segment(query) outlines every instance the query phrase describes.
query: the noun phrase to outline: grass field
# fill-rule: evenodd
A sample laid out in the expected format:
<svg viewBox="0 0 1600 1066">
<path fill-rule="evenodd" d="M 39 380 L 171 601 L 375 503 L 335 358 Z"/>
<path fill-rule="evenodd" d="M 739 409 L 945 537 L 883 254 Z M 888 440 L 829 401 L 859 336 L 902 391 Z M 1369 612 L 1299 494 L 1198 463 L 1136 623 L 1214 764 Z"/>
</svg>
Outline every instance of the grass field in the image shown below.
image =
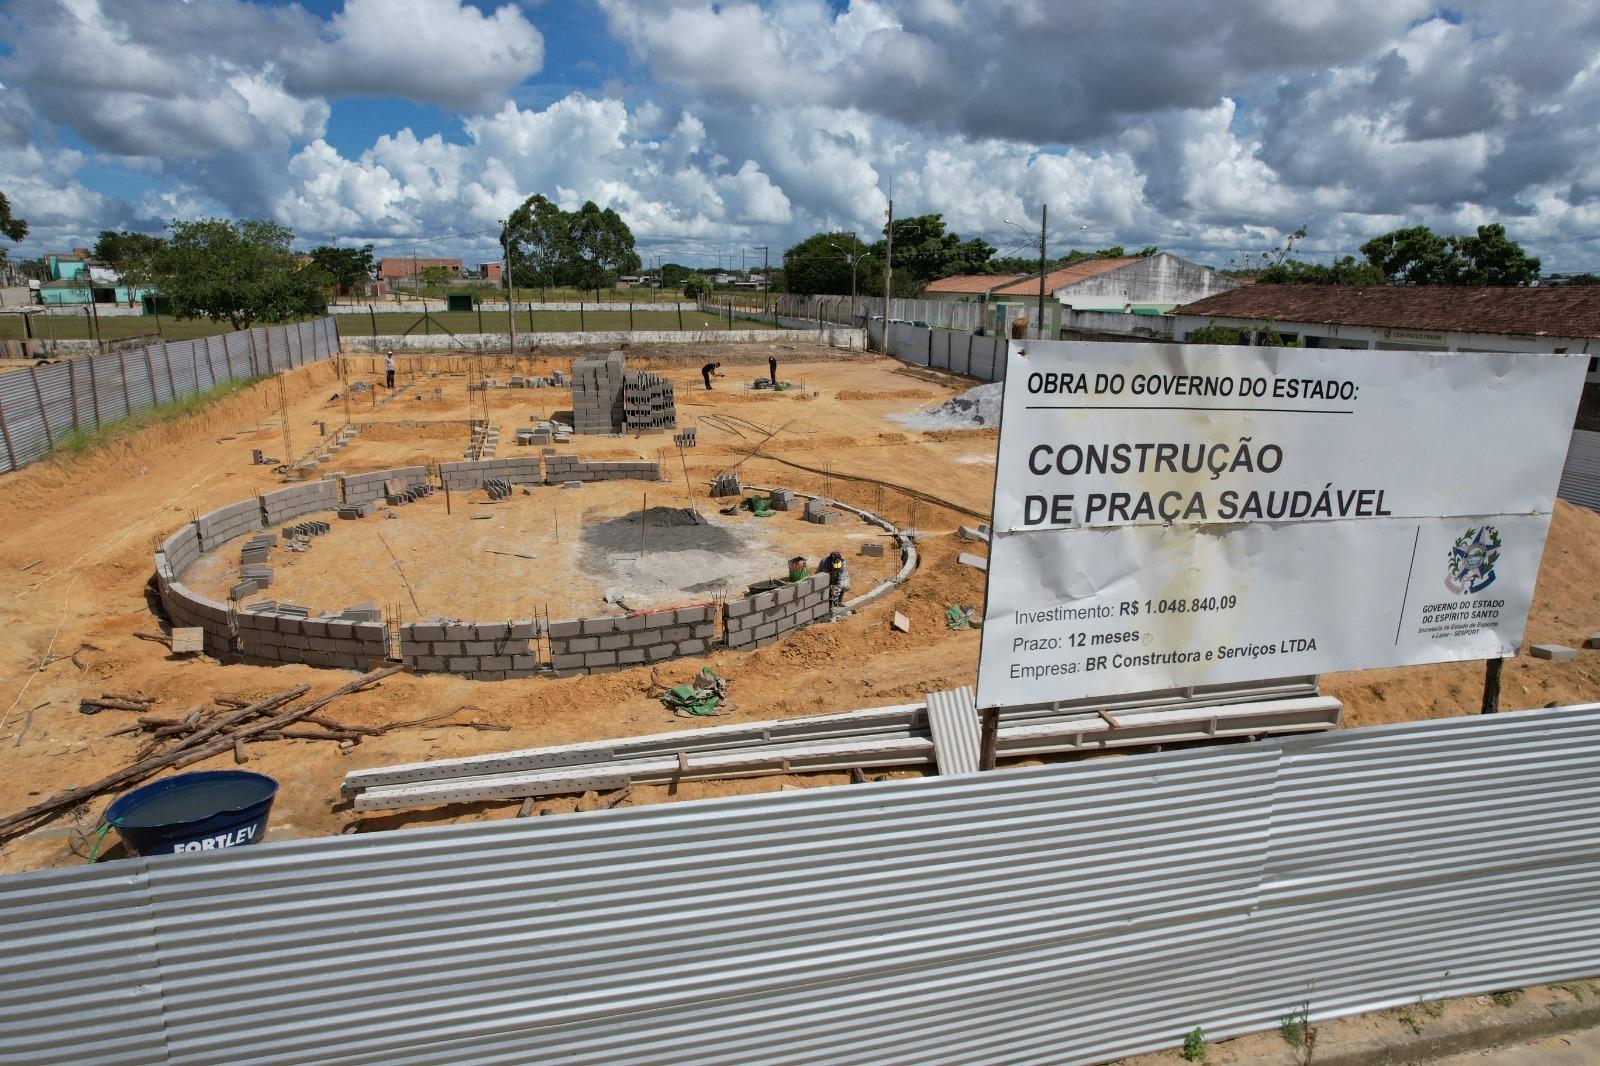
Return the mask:
<svg viewBox="0 0 1600 1066">
<path fill-rule="evenodd" d="M 375 314 L 342 314 L 334 316 L 342 336 L 397 335 L 445 335 L 449 333 L 506 332 L 506 313 L 502 312 L 435 312 L 426 320 L 417 312 L 379 312 Z M 627 310 L 536 312 L 517 312 L 518 332 L 625 330 L 677 330 L 681 319 L 676 311 L 649 311 L 635 309 L 631 316 Z M 168 317 L 128 316 L 100 318 L 100 336 L 107 340 L 147 336 L 153 339 L 180 340 L 232 332 L 230 324 L 196 320 L 175 320 Z M 90 324 L 83 316 L 35 315 L 32 322 L 38 339 L 82 340 L 91 338 Z M 687 330 L 728 329 L 728 318 L 684 310 L 680 327 Z M 0 340 L 23 339 L 21 316 L 0 316 Z M 735 315 L 733 328 L 772 328 L 771 323 Z"/>
</svg>

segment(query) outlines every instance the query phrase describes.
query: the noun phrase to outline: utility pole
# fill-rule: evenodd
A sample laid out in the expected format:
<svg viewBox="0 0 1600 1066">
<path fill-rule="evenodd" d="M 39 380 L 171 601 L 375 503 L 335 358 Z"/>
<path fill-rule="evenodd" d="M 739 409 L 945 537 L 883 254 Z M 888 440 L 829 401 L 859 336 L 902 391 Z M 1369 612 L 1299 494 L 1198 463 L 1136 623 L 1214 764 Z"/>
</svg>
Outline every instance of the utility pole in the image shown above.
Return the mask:
<svg viewBox="0 0 1600 1066">
<path fill-rule="evenodd" d="M 508 311 L 508 329 L 510 341 L 510 353 L 514 358 L 515 352 L 515 315 L 511 284 L 512 278 L 509 232 L 509 225 L 508 220 L 501 220 L 503 244 Z"/>
<path fill-rule="evenodd" d="M 769 310 L 769 278 L 770 274 L 769 263 L 769 247 L 764 245 L 755 247 L 763 252 L 763 315 Z"/>
<path fill-rule="evenodd" d="M 892 291 L 893 211 L 893 202 L 891 198 L 888 202 L 887 216 L 888 222 L 886 229 L 886 252 L 884 268 L 884 303 L 883 307 L 884 335 L 884 342 L 887 347 L 888 329 L 888 324 L 890 316 L 890 295 Z"/>
<path fill-rule="evenodd" d="M 1046 252 L 1047 228 L 1047 204 L 1041 204 L 1041 210 L 1040 253 L 1039 268 L 1038 323 L 1037 332 L 1038 339 L 1044 339 L 1044 311 L 1046 287 L 1046 271 L 1047 267 Z"/>
</svg>

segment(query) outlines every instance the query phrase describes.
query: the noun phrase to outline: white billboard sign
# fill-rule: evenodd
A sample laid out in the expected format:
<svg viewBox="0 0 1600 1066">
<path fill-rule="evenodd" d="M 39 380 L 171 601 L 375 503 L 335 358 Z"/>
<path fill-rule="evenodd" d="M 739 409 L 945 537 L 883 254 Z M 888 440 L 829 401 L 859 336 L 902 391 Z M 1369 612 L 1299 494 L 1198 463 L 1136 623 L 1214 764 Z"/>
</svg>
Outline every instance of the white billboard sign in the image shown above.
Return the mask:
<svg viewBox="0 0 1600 1066">
<path fill-rule="evenodd" d="M 1118 343 L 1013 342 L 1004 387 L 987 599 L 978 684 L 978 705 L 994 707 L 1333 671 L 1512 655 L 1520 643 L 1588 358 L 1584 356 L 1377 351 Z"/>
</svg>

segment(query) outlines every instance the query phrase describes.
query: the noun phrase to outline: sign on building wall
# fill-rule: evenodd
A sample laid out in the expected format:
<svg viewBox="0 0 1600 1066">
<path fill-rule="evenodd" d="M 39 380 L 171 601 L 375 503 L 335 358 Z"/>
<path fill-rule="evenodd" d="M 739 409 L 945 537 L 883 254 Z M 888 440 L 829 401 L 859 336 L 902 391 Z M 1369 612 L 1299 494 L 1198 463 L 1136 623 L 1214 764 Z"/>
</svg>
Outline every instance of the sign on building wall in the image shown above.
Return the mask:
<svg viewBox="0 0 1600 1066">
<path fill-rule="evenodd" d="M 1585 368 L 1582 356 L 1367 351 L 1112 343 L 1028 342 L 1011 344 L 1004 395 L 977 704 L 990 707 L 1344 670 L 1512 655 L 1521 641 Z"/>
</svg>

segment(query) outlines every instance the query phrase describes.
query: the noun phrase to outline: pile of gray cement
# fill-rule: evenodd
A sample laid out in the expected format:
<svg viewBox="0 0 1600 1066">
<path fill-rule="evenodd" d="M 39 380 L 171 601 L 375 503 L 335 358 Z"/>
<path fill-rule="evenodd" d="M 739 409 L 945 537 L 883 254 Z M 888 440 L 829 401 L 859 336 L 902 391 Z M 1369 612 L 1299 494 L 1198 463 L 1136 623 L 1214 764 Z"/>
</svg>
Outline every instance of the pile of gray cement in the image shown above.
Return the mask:
<svg viewBox="0 0 1600 1066">
<path fill-rule="evenodd" d="M 994 382 L 975 387 L 935 408 L 890 416 L 896 421 L 912 428 L 926 430 L 983 428 L 996 426 L 999 422 L 1003 382 Z"/>
</svg>

